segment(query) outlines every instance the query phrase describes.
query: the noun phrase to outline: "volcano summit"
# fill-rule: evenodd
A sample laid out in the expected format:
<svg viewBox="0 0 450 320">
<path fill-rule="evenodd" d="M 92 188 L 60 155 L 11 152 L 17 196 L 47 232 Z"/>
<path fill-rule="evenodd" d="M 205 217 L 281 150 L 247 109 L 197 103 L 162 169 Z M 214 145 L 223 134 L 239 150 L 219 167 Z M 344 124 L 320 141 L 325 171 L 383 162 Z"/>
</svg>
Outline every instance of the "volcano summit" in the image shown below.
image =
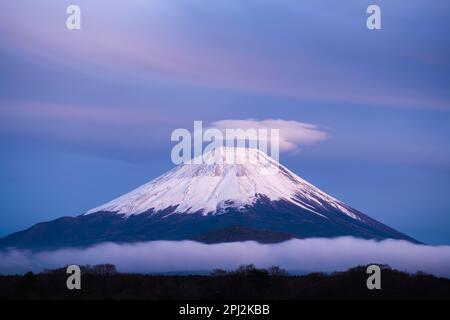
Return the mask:
<svg viewBox="0 0 450 320">
<path fill-rule="evenodd" d="M 204 154 L 201 164 L 182 164 L 159 177 L 118 198 L 76 217 L 64 217 L 51 221 L 37 224 L 26 230 L 14 233 L 0 240 L 0 247 L 10 247 L 40 249 L 87 246 L 102 242 L 132 242 L 158 240 L 195 240 L 207 243 L 253 240 L 264 243 L 273 243 L 295 238 L 351 236 L 368 239 L 402 239 L 413 242 L 417 241 L 369 217 L 327 194 L 301 178 L 259 150 L 255 149 L 221 147 Z M 232 164 L 226 159 L 233 159 Z"/>
</svg>

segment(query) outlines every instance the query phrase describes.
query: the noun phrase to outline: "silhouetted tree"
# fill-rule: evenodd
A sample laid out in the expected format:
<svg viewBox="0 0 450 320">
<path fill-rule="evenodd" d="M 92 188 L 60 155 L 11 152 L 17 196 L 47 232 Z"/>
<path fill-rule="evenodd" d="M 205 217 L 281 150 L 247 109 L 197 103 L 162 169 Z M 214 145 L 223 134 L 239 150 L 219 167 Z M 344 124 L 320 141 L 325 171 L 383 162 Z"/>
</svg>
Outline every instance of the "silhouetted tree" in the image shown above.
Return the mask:
<svg viewBox="0 0 450 320">
<path fill-rule="evenodd" d="M 289 276 L 289 273 L 285 270 L 281 268 L 278 266 L 272 266 L 267 270 L 270 276 Z"/>
<path fill-rule="evenodd" d="M 116 269 L 115 265 L 109 264 L 100 264 L 93 266 L 90 270 L 90 272 L 94 274 L 106 276 L 104 275 L 113 275 L 117 273 L 117 269 Z"/>
<path fill-rule="evenodd" d="M 211 276 L 224 276 L 228 275 L 228 272 L 226 270 L 222 269 L 215 269 L 211 272 Z"/>
</svg>

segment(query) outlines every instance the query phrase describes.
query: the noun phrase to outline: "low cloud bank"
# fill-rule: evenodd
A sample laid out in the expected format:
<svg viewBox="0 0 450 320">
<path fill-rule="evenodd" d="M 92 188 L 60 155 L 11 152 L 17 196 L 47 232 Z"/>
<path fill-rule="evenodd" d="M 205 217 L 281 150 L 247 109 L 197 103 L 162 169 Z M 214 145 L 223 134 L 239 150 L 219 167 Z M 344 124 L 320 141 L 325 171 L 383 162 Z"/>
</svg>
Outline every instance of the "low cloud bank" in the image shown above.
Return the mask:
<svg viewBox="0 0 450 320">
<path fill-rule="evenodd" d="M 388 264 L 392 267 L 403 271 L 414 272 L 421 271 L 450 278 L 450 246 L 430 246 L 413 244 L 405 241 L 393 240 L 378 241 L 357 239 L 350 237 L 343 237 L 332 239 L 316 238 L 301 240 L 292 240 L 277 244 L 260 244 L 253 241 L 215 244 L 208 245 L 190 241 L 157 241 L 129 244 L 104 243 L 85 249 L 63 249 L 52 251 L 35 252 L 20 250 L 11 250 L 0 252 L 0 273 L 5 274 L 23 273 L 30 271 L 37 272 L 47 269 L 60 267 L 71 264 L 86 265 L 109 263 L 116 265 L 120 272 L 139 272 L 143 273 L 158 272 L 210 270 L 216 268 L 233 269 L 243 264 L 253 264 L 257 267 L 265 267 L 277 265 L 288 270 L 310 272 L 314 271 L 328 272 L 345 270 L 353 266 L 373 263 Z"/>
</svg>

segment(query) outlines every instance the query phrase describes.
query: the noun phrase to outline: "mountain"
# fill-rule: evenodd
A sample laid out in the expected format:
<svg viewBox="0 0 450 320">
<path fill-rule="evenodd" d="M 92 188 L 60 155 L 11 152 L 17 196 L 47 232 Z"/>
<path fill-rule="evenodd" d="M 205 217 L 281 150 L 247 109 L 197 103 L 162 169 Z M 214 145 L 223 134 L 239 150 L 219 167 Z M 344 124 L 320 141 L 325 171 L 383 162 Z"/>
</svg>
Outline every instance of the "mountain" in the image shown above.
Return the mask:
<svg viewBox="0 0 450 320">
<path fill-rule="evenodd" d="M 413 242 L 418 241 L 375 220 L 327 194 L 301 178 L 258 149 L 220 147 L 207 153 L 202 157 L 180 165 L 159 177 L 118 198 L 76 217 L 64 217 L 51 221 L 37 224 L 26 230 L 14 233 L 0 240 L 0 247 L 13 247 L 35 249 L 87 246 L 105 241 L 124 242 L 159 240 L 194 240 L 208 243 L 253 240 L 265 243 L 273 243 L 295 238 L 351 236 L 369 239 L 402 239 Z"/>
</svg>

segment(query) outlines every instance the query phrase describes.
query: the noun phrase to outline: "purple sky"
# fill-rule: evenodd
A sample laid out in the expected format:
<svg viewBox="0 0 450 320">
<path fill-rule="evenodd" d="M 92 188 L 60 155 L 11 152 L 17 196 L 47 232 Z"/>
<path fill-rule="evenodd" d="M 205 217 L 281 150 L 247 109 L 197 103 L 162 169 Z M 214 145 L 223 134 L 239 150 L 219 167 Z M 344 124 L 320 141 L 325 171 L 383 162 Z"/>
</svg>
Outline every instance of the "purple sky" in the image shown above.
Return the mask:
<svg viewBox="0 0 450 320">
<path fill-rule="evenodd" d="M 369 31 L 365 24 L 368 1 L 222 0 L 179 0 L 87 1 L 14 0 L 1 2 L 0 13 L 0 197 L 3 207 L 0 217 L 0 236 L 35 223 L 64 215 L 77 215 L 155 177 L 170 168 L 170 132 L 178 127 L 191 128 L 195 119 L 210 123 L 228 119 L 282 119 L 313 124 L 327 133 L 327 140 L 281 155 L 281 162 L 313 184 L 373 217 L 425 242 L 450 244 L 450 89 L 450 18 L 449 1 L 375 1 L 382 9 L 382 31 Z M 82 31 L 69 31 L 65 28 L 66 6 L 77 3 L 82 9 Z"/>
</svg>

